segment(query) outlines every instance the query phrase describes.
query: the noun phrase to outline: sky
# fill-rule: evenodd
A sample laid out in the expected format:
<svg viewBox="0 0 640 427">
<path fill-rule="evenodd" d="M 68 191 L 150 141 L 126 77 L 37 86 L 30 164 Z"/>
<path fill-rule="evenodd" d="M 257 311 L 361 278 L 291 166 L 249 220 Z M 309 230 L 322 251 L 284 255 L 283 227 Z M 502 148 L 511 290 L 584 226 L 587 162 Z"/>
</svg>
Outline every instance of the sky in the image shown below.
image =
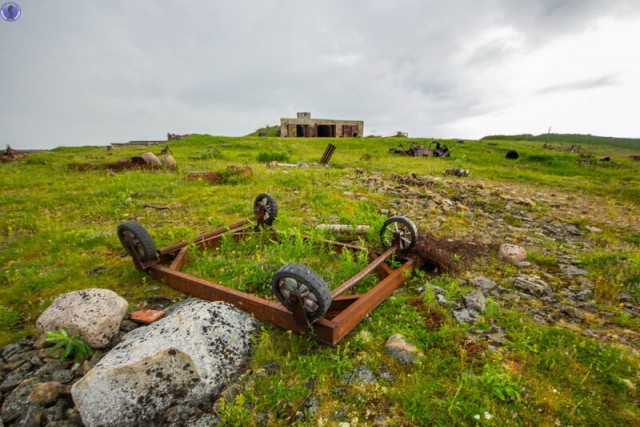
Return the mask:
<svg viewBox="0 0 640 427">
<path fill-rule="evenodd" d="M 624 137 L 640 137 L 637 102 L 640 97 L 640 0 L 306 0 L 112 1 L 18 0 L 22 13 L 16 22 L 0 21 L 0 85 L 0 147 L 29 148 L 109 144 L 117 141 L 165 139 L 167 132 L 239 136 L 307 110 L 315 118 L 365 120 L 365 135 L 389 136 L 400 130 L 414 137 L 475 139 L 494 134 L 578 133 Z"/>
</svg>

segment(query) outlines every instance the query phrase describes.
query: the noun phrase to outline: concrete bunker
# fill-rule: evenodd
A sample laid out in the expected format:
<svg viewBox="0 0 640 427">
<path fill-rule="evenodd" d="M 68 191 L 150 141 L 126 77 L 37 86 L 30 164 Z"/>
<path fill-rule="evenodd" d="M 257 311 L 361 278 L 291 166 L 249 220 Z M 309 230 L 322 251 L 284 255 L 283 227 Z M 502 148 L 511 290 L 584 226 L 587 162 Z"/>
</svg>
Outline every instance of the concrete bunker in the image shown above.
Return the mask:
<svg viewBox="0 0 640 427">
<path fill-rule="evenodd" d="M 311 119 L 311 113 L 307 112 L 298 112 L 296 118 L 281 118 L 281 130 L 280 135 L 283 137 L 298 137 L 313 138 L 317 137 L 324 138 L 343 138 L 362 137 L 364 133 L 364 122 L 360 120 Z"/>
</svg>

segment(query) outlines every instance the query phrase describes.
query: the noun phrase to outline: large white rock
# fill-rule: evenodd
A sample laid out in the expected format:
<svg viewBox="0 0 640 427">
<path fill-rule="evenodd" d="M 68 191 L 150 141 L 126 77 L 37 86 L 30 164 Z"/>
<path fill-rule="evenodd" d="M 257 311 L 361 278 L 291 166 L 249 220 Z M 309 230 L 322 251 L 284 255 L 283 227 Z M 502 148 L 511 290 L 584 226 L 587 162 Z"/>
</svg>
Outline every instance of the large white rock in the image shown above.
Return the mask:
<svg viewBox="0 0 640 427">
<path fill-rule="evenodd" d="M 72 388 L 72 397 L 85 425 L 90 426 L 115 426 L 150 425 L 160 417 L 163 411 L 172 406 L 186 402 L 192 403 L 210 399 L 224 387 L 243 365 L 250 349 L 251 335 L 258 323 L 253 317 L 224 302 L 210 302 L 194 299 L 190 299 L 169 309 L 166 317 L 148 326 L 133 330 Z"/>
<path fill-rule="evenodd" d="M 41 314 L 36 323 L 38 330 L 42 333 L 55 330 L 62 327 L 71 335 L 80 334 L 85 343 L 94 348 L 102 348 L 107 346 L 111 340 L 117 333 L 128 308 L 128 302 L 114 292 L 107 289 L 98 289 L 94 288 L 66 293 L 57 297 L 50 306 Z"/>
</svg>

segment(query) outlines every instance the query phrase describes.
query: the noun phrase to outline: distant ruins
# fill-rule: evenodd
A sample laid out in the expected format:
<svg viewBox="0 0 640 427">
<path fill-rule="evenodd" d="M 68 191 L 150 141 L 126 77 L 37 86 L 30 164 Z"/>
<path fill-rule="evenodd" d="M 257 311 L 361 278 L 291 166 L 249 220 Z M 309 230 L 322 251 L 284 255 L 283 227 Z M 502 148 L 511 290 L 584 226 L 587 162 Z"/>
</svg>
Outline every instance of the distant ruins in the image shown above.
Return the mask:
<svg viewBox="0 0 640 427">
<path fill-rule="evenodd" d="M 364 132 L 364 122 L 360 120 L 342 120 L 320 119 L 312 119 L 310 112 L 297 112 L 297 118 L 281 118 L 280 137 L 327 137 L 332 138 L 355 137 L 362 137 Z"/>
</svg>

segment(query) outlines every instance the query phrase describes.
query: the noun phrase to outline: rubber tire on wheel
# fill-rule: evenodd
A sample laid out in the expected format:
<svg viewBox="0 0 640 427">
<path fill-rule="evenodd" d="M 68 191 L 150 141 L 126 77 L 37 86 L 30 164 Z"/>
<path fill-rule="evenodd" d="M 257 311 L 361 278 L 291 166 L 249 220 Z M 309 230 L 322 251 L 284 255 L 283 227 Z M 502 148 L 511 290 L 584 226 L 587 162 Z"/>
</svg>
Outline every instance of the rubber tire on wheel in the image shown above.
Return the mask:
<svg viewBox="0 0 640 427">
<path fill-rule="evenodd" d="M 389 218 L 384 222 L 380 232 L 381 241 L 384 248 L 387 249 L 393 244 L 393 232 L 396 231 L 400 233 L 400 252 L 405 253 L 412 249 L 416 244 L 418 237 L 418 232 L 414 222 L 403 216 L 396 216 Z"/>
<path fill-rule="evenodd" d="M 276 201 L 274 197 L 267 193 L 260 193 L 256 198 L 254 202 L 254 213 L 258 214 L 260 210 L 260 205 L 264 206 L 265 211 L 265 215 L 263 219 L 265 224 L 272 225 L 277 216 L 278 212 L 278 206 Z"/>
<path fill-rule="evenodd" d="M 313 271 L 305 265 L 297 263 L 289 263 L 280 268 L 273 277 L 272 282 L 272 290 L 280 302 L 288 309 L 292 311 L 289 299 L 289 292 L 294 289 L 302 290 L 303 292 L 308 291 L 303 297 L 305 311 L 310 322 L 312 322 L 326 313 L 331 303 L 331 296 L 329 287 L 325 281 Z"/>
<path fill-rule="evenodd" d="M 156 259 L 157 255 L 157 250 L 154 241 L 144 227 L 134 221 L 129 221 L 120 224 L 117 229 L 117 233 L 121 243 L 130 255 L 135 256 L 129 243 L 133 243 L 133 249 L 142 263 Z"/>
</svg>

